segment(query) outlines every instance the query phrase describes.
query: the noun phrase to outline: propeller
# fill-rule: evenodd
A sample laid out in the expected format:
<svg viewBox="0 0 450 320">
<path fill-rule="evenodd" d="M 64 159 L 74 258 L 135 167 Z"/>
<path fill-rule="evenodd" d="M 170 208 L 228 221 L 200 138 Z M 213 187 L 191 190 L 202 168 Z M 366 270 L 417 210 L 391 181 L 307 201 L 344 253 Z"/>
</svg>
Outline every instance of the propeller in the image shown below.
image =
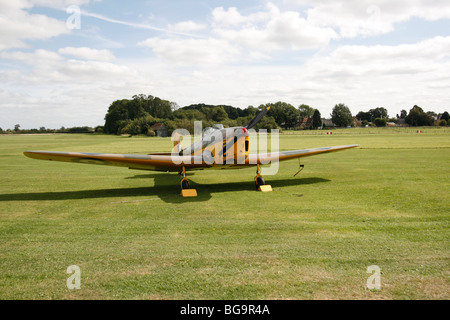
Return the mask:
<svg viewBox="0 0 450 320">
<path fill-rule="evenodd" d="M 253 118 L 250 122 L 246 127 L 246 129 L 250 129 L 256 125 L 266 114 L 270 109 L 270 107 L 268 107 L 264 109 L 254 118 Z"/>
</svg>

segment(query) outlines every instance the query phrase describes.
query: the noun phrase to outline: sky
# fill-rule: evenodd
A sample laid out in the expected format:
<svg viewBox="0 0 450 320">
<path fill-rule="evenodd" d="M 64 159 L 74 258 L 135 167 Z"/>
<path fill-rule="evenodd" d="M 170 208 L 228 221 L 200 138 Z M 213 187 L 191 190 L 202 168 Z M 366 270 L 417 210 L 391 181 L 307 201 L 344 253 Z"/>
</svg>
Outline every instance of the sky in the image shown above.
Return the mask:
<svg viewBox="0 0 450 320">
<path fill-rule="evenodd" d="M 282 101 L 297 107 L 304 103 L 318 110 L 328 119 L 334 105 L 344 102 L 354 114 L 378 107 L 385 107 L 392 117 L 419 104 L 424 110 L 439 113 L 450 110 L 450 0 L 287 0 L 273 1 L 159 0 L 137 1 L 95 0 L 0 0 L 0 129 L 14 128 L 17 123 L 22 129 L 104 125 L 105 114 L 112 102 L 118 99 L 129 99 L 136 94 L 144 94 L 175 102 L 181 107 L 197 103 L 230 105 L 241 108 Z"/>
</svg>

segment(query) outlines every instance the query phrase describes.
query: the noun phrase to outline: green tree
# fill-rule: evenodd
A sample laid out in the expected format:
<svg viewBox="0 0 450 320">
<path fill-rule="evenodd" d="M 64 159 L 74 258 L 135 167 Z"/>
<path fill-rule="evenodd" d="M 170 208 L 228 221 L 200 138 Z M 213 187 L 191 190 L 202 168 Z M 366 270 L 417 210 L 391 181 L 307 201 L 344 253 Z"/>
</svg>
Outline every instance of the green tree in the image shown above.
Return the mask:
<svg viewBox="0 0 450 320">
<path fill-rule="evenodd" d="M 173 110 L 177 108 L 176 103 L 161 99 L 157 97 L 154 97 L 150 95 L 147 96 L 143 94 L 133 96 L 133 99 L 137 113 L 130 113 L 130 118 L 133 119 L 143 116 L 144 111 L 145 112 L 157 118 L 168 118 L 172 117 Z"/>
<path fill-rule="evenodd" d="M 226 113 L 227 115 L 222 121 L 227 121 L 228 119 L 235 120 L 240 117 L 246 116 L 247 115 L 245 110 L 231 106 L 227 105 L 214 105 L 198 104 L 194 104 L 181 108 L 181 110 L 194 110 L 199 111 L 205 114 L 205 116 L 208 120 L 212 120 L 214 116 L 215 109 L 218 107 L 222 108 Z"/>
<path fill-rule="evenodd" d="M 17 132 L 21 131 L 20 130 L 20 124 L 16 124 L 14 127 L 14 131 Z"/>
<path fill-rule="evenodd" d="M 450 116 L 448 112 L 447 111 L 443 113 L 441 117 L 441 120 L 444 120 L 448 122 L 450 118 Z"/>
<path fill-rule="evenodd" d="M 205 120 L 210 121 L 212 121 L 213 116 L 213 112 L 214 113 L 212 108 L 205 106 L 206 107 L 202 107 L 200 110 L 205 117 Z"/>
<path fill-rule="evenodd" d="M 227 106 L 223 105 L 225 106 L 221 106 L 226 112 L 227 114 L 229 119 L 234 120 L 235 120 L 240 117 L 245 116 L 245 111 L 242 109 L 230 106 Z"/>
<path fill-rule="evenodd" d="M 388 119 L 388 110 L 382 107 L 381 107 L 371 109 L 367 112 L 362 112 L 364 111 L 359 112 L 356 116 L 357 119 L 361 121 L 367 120 L 369 122 L 373 122 L 376 118 L 387 119 Z"/>
<path fill-rule="evenodd" d="M 298 108 L 299 113 L 299 117 L 303 118 L 307 117 L 309 118 L 313 116 L 315 109 L 305 104 L 301 104 Z"/>
<path fill-rule="evenodd" d="M 335 106 L 332 111 L 331 116 L 332 121 L 336 126 L 341 127 L 346 127 L 351 125 L 353 118 L 350 110 L 346 105 L 341 103 L 336 105 Z"/>
<path fill-rule="evenodd" d="M 434 121 L 434 119 L 430 116 L 424 112 L 424 110 L 420 107 L 416 105 L 410 110 L 410 111 L 408 115 L 405 119 L 406 123 L 412 126 L 429 126 L 433 125 Z"/>
<path fill-rule="evenodd" d="M 401 110 L 400 117 L 400 119 L 405 119 L 407 115 L 408 114 L 406 110 Z"/>
<path fill-rule="evenodd" d="M 268 117 L 273 117 L 278 126 L 286 128 L 286 129 L 293 128 L 297 125 L 299 116 L 298 110 L 293 106 L 287 103 L 281 101 L 274 104 L 270 103 L 265 105 L 261 105 L 259 109 L 261 110 L 264 108 L 271 107 L 267 114 Z"/>
<path fill-rule="evenodd" d="M 376 118 L 374 121 L 374 124 L 378 127 L 385 127 L 387 123 L 387 119 L 380 118 Z"/>
<path fill-rule="evenodd" d="M 312 126 L 314 129 L 318 129 L 318 128 L 322 127 L 322 121 L 320 111 L 316 109 L 314 112 L 312 119 L 313 118 Z"/>
<path fill-rule="evenodd" d="M 132 100 L 124 99 L 115 101 L 111 104 L 105 117 L 105 123 L 104 128 L 105 132 L 114 134 L 121 133 L 124 128 L 127 127 L 126 132 L 134 135 L 134 132 L 139 131 L 136 126 L 140 125 L 136 123 L 132 125 L 128 120 L 134 121 L 134 120 L 145 117 L 149 115 L 155 118 L 165 119 L 169 119 L 173 118 L 173 114 L 172 110 L 176 108 L 176 104 L 150 95 L 139 94 L 132 97 Z M 143 127 L 139 129 L 143 130 L 142 134 L 147 134 L 147 129 Z"/>
<path fill-rule="evenodd" d="M 195 120 L 203 120 L 206 118 L 204 114 L 199 110 L 189 109 L 185 109 L 181 108 L 183 109 L 179 109 L 174 112 L 173 113 L 174 118 L 181 119 L 186 118 L 184 119 Z"/>
<path fill-rule="evenodd" d="M 248 117 L 252 118 L 250 120 L 255 117 L 258 112 L 258 109 L 256 107 L 252 106 L 248 106 L 244 111 L 244 117 Z"/>
<path fill-rule="evenodd" d="M 374 121 L 374 119 L 379 118 L 384 119 L 388 119 L 388 113 L 387 109 L 386 109 L 382 107 L 377 107 L 379 108 L 376 108 L 369 110 L 369 112 L 371 116 L 372 121 Z"/>
<path fill-rule="evenodd" d="M 179 109 L 181 107 L 175 102 L 170 102 L 170 106 L 172 111 L 173 112 Z"/>
<path fill-rule="evenodd" d="M 130 100 L 124 99 L 120 100 L 115 100 L 110 106 L 106 115 L 105 116 L 105 123 L 104 128 L 106 133 L 115 134 L 121 133 L 119 131 L 120 123 L 130 119 L 128 107 Z"/>
<path fill-rule="evenodd" d="M 149 114 L 153 116 L 154 117 L 164 119 L 171 118 L 172 114 L 172 109 L 171 102 L 167 100 L 163 100 L 159 98 L 156 97 L 153 102 L 153 108 L 152 113 Z"/>
<path fill-rule="evenodd" d="M 370 112 L 365 112 L 361 111 L 356 115 L 356 119 L 361 120 L 359 121 L 364 121 L 371 122 L 372 120 L 372 116 Z"/>
<path fill-rule="evenodd" d="M 433 111 L 429 111 L 425 113 L 427 114 L 427 115 L 433 118 L 437 118 L 437 113 Z"/>
<path fill-rule="evenodd" d="M 256 130 L 264 129 L 266 130 L 279 129 L 279 126 L 278 126 L 276 121 L 275 120 L 272 116 L 267 116 L 267 115 L 261 119 L 254 128 Z"/>
<path fill-rule="evenodd" d="M 285 116 L 285 128 L 287 129 L 291 129 L 295 128 L 298 124 L 299 118 L 299 111 L 293 106 L 289 104 L 285 104 L 283 107 Z"/>
<path fill-rule="evenodd" d="M 217 122 L 221 122 L 226 120 L 227 118 L 228 120 L 228 115 L 222 106 L 218 106 L 213 109 L 212 110 L 212 120 Z"/>
</svg>

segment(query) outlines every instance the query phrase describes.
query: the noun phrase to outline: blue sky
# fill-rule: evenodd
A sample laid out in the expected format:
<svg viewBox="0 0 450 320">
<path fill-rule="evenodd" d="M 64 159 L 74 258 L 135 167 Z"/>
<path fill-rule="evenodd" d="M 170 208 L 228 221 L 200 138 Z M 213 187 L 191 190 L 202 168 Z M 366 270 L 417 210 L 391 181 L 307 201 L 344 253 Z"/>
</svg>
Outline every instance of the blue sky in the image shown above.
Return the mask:
<svg viewBox="0 0 450 320">
<path fill-rule="evenodd" d="M 428 1 L 347 0 L 217 1 L 166 1 L 18 0 L 13 2 L 0 0 L 0 127 L 4 129 L 20 124 L 22 128 L 48 127 L 53 128 L 87 125 L 91 126 L 102 125 L 104 116 L 112 101 L 143 93 L 170 100 L 183 107 L 193 103 L 228 104 L 243 108 L 282 100 L 296 106 L 307 104 L 320 110 L 323 117 L 328 117 L 335 103 L 346 103 L 354 114 L 377 107 L 386 107 L 391 117 L 418 104 L 427 111 L 443 112 L 450 109 L 450 2 L 442 0 Z M 66 10 L 71 6 L 80 10 L 80 15 Z M 71 28 L 70 22 L 80 21 L 80 28 Z"/>
</svg>

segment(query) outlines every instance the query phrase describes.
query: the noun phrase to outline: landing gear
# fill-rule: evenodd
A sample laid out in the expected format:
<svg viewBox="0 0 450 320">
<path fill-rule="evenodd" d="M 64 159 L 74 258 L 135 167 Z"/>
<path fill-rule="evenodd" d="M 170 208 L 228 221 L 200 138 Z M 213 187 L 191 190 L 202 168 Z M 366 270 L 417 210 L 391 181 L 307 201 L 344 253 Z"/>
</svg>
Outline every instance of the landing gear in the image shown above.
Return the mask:
<svg viewBox="0 0 450 320">
<path fill-rule="evenodd" d="M 182 176 L 183 177 L 181 181 L 181 196 L 184 197 L 195 197 L 197 196 L 197 192 L 196 189 L 192 189 L 191 190 L 189 181 L 186 177 L 186 171 L 184 166 L 181 173 L 180 171 L 180 173 Z"/>
<path fill-rule="evenodd" d="M 265 185 L 265 182 L 262 176 L 257 176 L 255 180 L 255 185 L 257 191 L 261 185 Z"/>
<path fill-rule="evenodd" d="M 270 185 L 266 185 L 263 177 L 262 177 L 259 164 L 257 164 L 257 168 L 255 180 L 255 184 L 256 190 L 264 192 L 268 192 L 273 190 L 272 189 Z"/>
<path fill-rule="evenodd" d="M 181 182 L 181 187 L 183 190 L 186 189 L 190 189 L 190 185 L 188 180 L 185 177 Z"/>
<path fill-rule="evenodd" d="M 257 169 L 256 174 L 257 174 L 255 178 L 255 185 L 257 191 L 261 185 L 265 185 L 265 182 L 261 174 L 260 167 L 258 163 L 257 165 Z"/>
</svg>

